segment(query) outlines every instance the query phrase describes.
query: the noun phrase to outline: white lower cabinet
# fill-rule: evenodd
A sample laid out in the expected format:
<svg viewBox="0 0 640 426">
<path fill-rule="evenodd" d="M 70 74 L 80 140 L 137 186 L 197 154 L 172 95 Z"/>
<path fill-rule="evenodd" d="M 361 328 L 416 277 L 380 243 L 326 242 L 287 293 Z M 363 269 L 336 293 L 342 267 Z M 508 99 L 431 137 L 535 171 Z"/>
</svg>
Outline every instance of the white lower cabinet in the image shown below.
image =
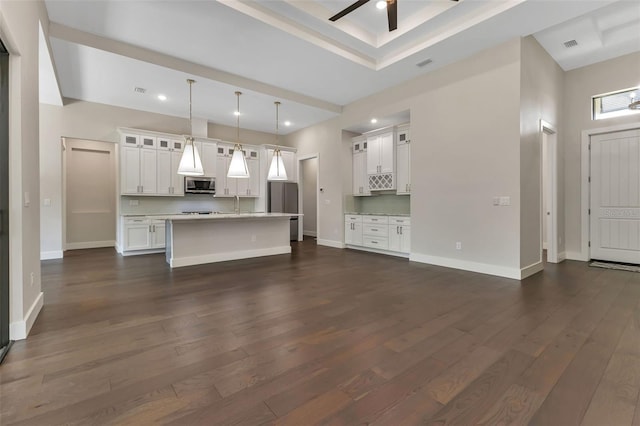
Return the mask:
<svg viewBox="0 0 640 426">
<path fill-rule="evenodd" d="M 402 255 L 407 255 L 410 251 L 410 218 L 405 216 L 367 215 L 359 215 L 347 214 L 345 217 L 345 244 L 354 247 L 352 248 L 362 247 L 366 249 L 374 249 L 389 252 L 389 254 Z"/>
<path fill-rule="evenodd" d="M 362 216 L 358 215 L 345 215 L 345 244 L 354 245 L 362 245 L 363 237 L 363 231 Z"/>
<path fill-rule="evenodd" d="M 165 221 L 161 220 L 153 220 L 146 217 L 137 217 L 133 218 L 130 217 L 122 219 L 122 252 L 126 254 L 136 254 L 131 252 L 165 248 Z"/>
<path fill-rule="evenodd" d="M 410 253 L 410 219 L 406 217 L 389 217 L 389 250 L 404 253 Z"/>
</svg>

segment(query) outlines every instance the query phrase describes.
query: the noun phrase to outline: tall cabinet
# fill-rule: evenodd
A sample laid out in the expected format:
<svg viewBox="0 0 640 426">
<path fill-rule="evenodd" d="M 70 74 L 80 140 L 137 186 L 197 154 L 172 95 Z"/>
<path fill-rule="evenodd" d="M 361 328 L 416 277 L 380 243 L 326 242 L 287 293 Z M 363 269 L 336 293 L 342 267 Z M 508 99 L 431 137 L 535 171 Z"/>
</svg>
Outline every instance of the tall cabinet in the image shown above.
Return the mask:
<svg viewBox="0 0 640 426">
<path fill-rule="evenodd" d="M 157 189 L 156 180 L 157 166 L 156 141 L 156 137 L 145 137 L 133 134 L 122 134 L 121 157 L 121 193 L 138 195 L 143 194 L 155 194 Z"/>
<path fill-rule="evenodd" d="M 363 135 L 352 139 L 352 163 L 353 167 L 352 186 L 352 192 L 354 196 L 367 196 L 371 195 L 368 184 L 367 165 L 367 141 Z"/>
<path fill-rule="evenodd" d="M 411 191 L 411 177 L 410 156 L 411 158 L 410 131 L 409 126 L 407 123 L 406 125 L 398 126 L 396 134 L 396 186 L 397 190 L 396 193 L 400 195 L 408 195 Z"/>
</svg>

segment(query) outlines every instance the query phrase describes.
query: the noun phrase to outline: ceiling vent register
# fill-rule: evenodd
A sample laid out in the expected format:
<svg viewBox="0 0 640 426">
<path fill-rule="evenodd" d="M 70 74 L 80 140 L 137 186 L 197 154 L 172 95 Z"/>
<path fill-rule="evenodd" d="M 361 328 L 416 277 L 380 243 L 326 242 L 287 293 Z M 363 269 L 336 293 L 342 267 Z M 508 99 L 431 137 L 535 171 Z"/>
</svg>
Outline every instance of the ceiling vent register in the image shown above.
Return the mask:
<svg viewBox="0 0 640 426">
<path fill-rule="evenodd" d="M 395 189 L 394 174 L 392 173 L 387 173 L 383 174 L 369 175 L 369 190 L 391 190 Z"/>
<path fill-rule="evenodd" d="M 578 42 L 574 39 L 572 40 L 570 40 L 563 43 L 565 47 L 566 48 L 570 48 L 574 47 L 578 45 Z"/>
</svg>

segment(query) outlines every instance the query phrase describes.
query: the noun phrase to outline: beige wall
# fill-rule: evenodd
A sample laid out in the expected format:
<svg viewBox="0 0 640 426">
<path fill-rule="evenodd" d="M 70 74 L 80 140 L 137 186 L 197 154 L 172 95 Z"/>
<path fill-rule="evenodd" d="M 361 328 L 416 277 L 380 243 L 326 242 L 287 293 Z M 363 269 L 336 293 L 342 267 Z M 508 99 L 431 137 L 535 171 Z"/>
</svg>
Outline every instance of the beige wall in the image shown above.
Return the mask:
<svg viewBox="0 0 640 426">
<path fill-rule="evenodd" d="M 10 168 L 10 309 L 10 339 L 20 339 L 26 337 L 33 322 L 38 314 L 42 301 L 39 254 L 39 213 L 38 196 L 39 190 L 38 159 L 38 104 L 39 100 L 38 85 L 38 58 L 39 20 L 43 19 L 45 28 L 47 24 L 44 3 L 37 1 L 0 1 L 0 36 L 10 53 L 10 104 L 9 108 L 10 126 L 9 130 Z M 25 205 L 27 192 L 30 199 L 30 205 Z"/>
<path fill-rule="evenodd" d="M 640 123 L 640 115 L 635 115 L 591 121 L 591 96 L 606 93 L 622 89 L 640 86 L 640 52 L 639 52 L 570 71 L 565 74 L 564 101 L 564 135 L 563 139 L 565 167 L 564 175 L 565 181 L 565 228 L 567 257 L 579 259 L 581 248 L 581 135 L 583 130 L 613 126 L 632 123 Z"/>
<path fill-rule="evenodd" d="M 541 234 L 542 214 L 541 195 L 541 177 L 542 152 L 540 126 L 541 119 L 555 127 L 558 132 L 558 143 L 562 145 L 562 104 L 564 72 L 532 36 L 522 39 L 521 60 L 520 142 L 520 186 L 521 192 L 520 243 L 520 264 L 522 268 L 541 261 Z M 564 252 L 564 223 L 559 223 L 558 230 L 559 239 L 558 253 Z M 559 192 L 559 221 L 564 222 L 562 191 Z M 563 177 L 562 155 L 558 160 L 559 168 L 558 176 Z M 562 189 L 562 179 L 557 185 Z"/>
<path fill-rule="evenodd" d="M 309 235 L 316 236 L 317 228 L 317 172 L 318 174 L 317 158 L 311 158 L 300 162 L 300 174 L 302 179 L 303 211 L 303 233 Z"/>
<path fill-rule="evenodd" d="M 41 224 L 42 232 L 40 237 L 42 254 L 46 257 L 60 257 L 63 248 L 62 185 L 62 162 L 61 137 L 65 137 L 112 142 L 119 142 L 118 127 L 128 127 L 177 134 L 185 134 L 189 132 L 189 124 L 186 118 L 170 116 L 82 101 L 68 100 L 64 107 L 59 106 L 40 104 L 40 156 L 42 160 L 40 166 L 41 186 L 40 199 L 42 205 L 45 198 L 51 199 L 51 205 L 42 207 Z M 272 134 L 241 129 L 241 141 L 251 144 L 273 143 L 275 137 Z M 235 141 L 236 128 L 211 124 L 208 124 L 208 137 Z M 213 210 L 226 209 L 228 203 L 220 202 L 223 207 L 218 206 Z M 184 208 L 182 204 L 176 209 Z M 145 200 L 140 204 L 145 205 Z"/>
</svg>

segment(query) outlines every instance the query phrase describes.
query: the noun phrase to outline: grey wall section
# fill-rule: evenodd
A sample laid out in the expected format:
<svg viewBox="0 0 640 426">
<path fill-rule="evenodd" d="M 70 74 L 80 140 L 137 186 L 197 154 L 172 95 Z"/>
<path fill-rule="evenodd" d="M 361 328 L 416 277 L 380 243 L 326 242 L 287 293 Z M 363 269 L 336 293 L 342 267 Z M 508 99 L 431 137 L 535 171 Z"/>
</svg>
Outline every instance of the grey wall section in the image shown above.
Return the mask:
<svg viewBox="0 0 640 426">
<path fill-rule="evenodd" d="M 9 108 L 10 156 L 10 300 L 10 329 L 11 339 L 20 339 L 26 337 L 42 305 L 42 296 L 40 278 L 39 241 L 40 226 L 38 197 L 39 189 L 38 165 L 39 161 L 38 148 L 39 133 L 37 124 L 39 119 L 38 64 L 39 21 L 43 20 L 43 27 L 49 26 L 44 4 L 39 1 L 0 1 L 0 36 L 10 53 L 10 104 Z M 30 203 L 26 203 L 26 194 L 29 194 Z"/>
<path fill-rule="evenodd" d="M 306 235 L 316 236 L 317 230 L 317 184 L 318 162 L 317 158 L 311 158 L 301 162 L 302 187 L 303 199 L 303 234 Z"/>
<path fill-rule="evenodd" d="M 636 115 L 604 119 L 595 121 L 591 119 L 591 97 L 597 95 L 640 85 L 640 52 L 638 52 L 585 67 L 565 72 L 564 103 L 564 135 L 563 139 L 565 172 L 565 228 L 567 257 L 580 259 L 581 243 L 581 135 L 584 130 L 634 123 L 640 124 L 640 117 Z"/>
<path fill-rule="evenodd" d="M 58 257 L 63 249 L 62 231 L 62 160 L 61 137 L 67 137 L 100 141 L 119 142 L 118 127 L 128 127 L 177 134 L 185 134 L 189 132 L 188 119 L 88 102 L 68 100 L 64 107 L 59 106 L 40 104 L 40 156 L 42 160 L 40 166 L 40 202 L 46 198 L 51 200 L 51 206 L 43 206 L 40 221 L 42 230 L 41 237 L 41 251 L 44 256 Z M 241 129 L 242 142 L 253 144 L 273 143 L 275 136 L 271 134 Z M 236 133 L 235 128 L 208 123 L 208 137 L 234 141 Z"/>
<path fill-rule="evenodd" d="M 563 71 L 533 37 L 522 38 L 521 56 L 520 115 L 520 183 L 521 187 L 520 246 L 520 261 L 521 269 L 541 261 L 541 227 L 542 221 L 541 178 L 542 151 L 540 127 L 541 119 L 556 127 L 558 134 L 558 144 L 562 145 L 562 103 L 564 76 Z M 563 171 L 562 155 L 559 155 L 558 162 L 560 169 L 558 173 L 559 179 L 559 219 L 558 234 L 560 238 L 558 248 L 559 253 L 564 252 L 564 222 L 562 182 Z"/>
</svg>

